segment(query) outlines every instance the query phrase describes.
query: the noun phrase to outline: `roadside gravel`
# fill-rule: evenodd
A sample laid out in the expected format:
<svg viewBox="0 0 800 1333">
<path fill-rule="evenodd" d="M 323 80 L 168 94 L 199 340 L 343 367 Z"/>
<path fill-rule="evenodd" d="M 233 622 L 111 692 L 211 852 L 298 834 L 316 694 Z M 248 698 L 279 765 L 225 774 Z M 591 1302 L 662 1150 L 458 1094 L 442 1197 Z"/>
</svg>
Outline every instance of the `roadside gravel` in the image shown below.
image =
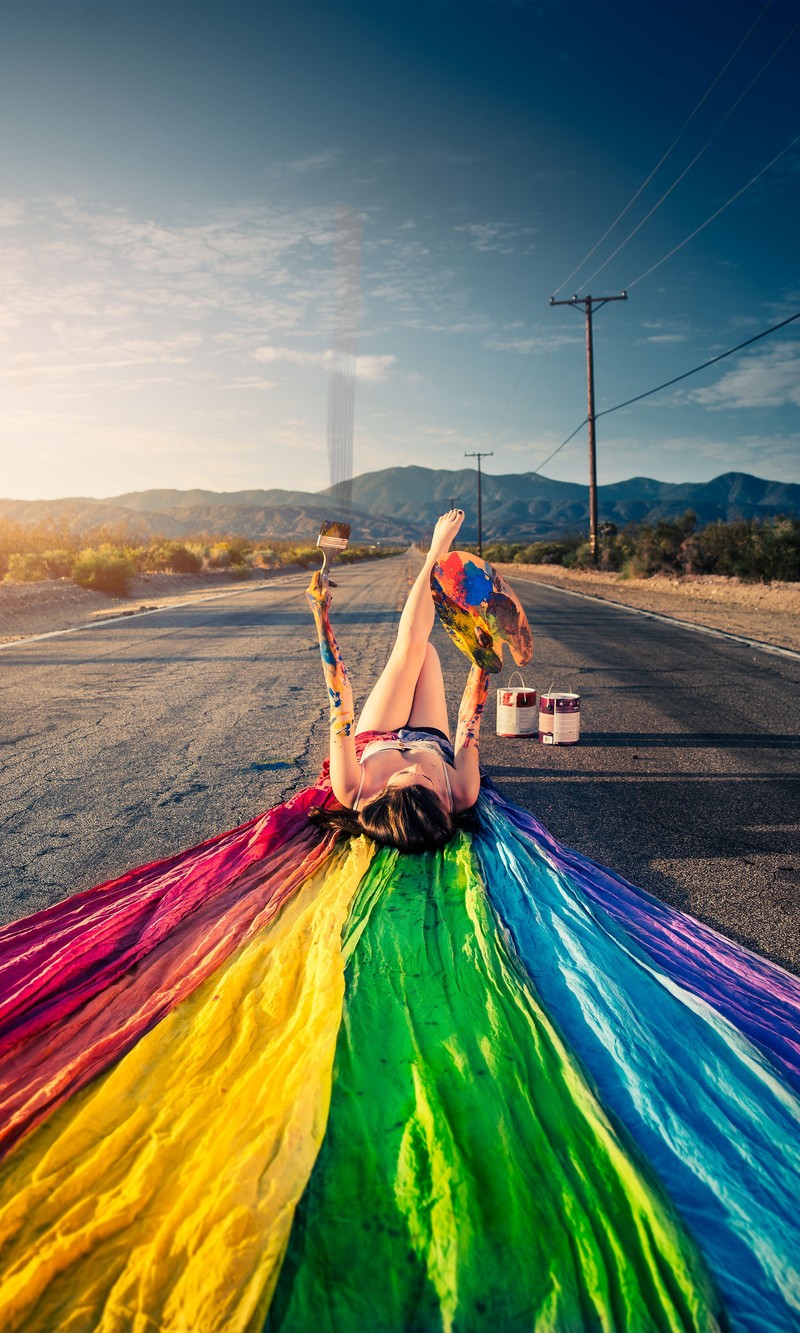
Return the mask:
<svg viewBox="0 0 800 1333">
<path fill-rule="evenodd" d="M 653 577 L 649 579 L 624 579 L 617 574 L 588 571 L 570 571 L 550 565 L 498 564 L 498 568 L 513 582 L 515 577 L 583 593 L 601 599 L 666 615 L 680 621 L 702 625 L 780 647 L 800 651 L 800 583 L 753 584 L 721 576 Z"/>
<path fill-rule="evenodd" d="M 800 583 L 751 584 L 719 576 L 654 577 L 649 579 L 623 579 L 616 574 L 565 570 L 555 565 L 501 564 L 497 566 L 512 582 L 519 577 L 550 586 L 566 588 L 594 597 L 658 613 L 800 652 Z M 224 569 L 199 575 L 149 574 L 133 581 L 128 598 L 115 598 L 81 588 L 66 579 L 34 583 L 0 583 L 0 645 L 32 636 L 71 628 L 122 615 L 132 615 L 184 600 L 196 601 L 259 586 L 265 580 L 299 571 L 297 565 L 261 571 L 252 581 L 233 581 Z"/>
<path fill-rule="evenodd" d="M 132 580 L 130 596 L 114 597 L 77 586 L 69 579 L 52 580 L 34 583 L 0 583 L 0 644 L 14 642 L 28 637 L 95 623 L 123 615 L 132 615 L 183 601 L 202 601 L 225 593 L 240 592 L 259 587 L 264 581 L 299 571 L 300 566 L 289 565 L 269 570 L 262 570 L 251 580 L 232 580 L 228 572 L 223 570 L 194 575 L 154 573 Z"/>
</svg>

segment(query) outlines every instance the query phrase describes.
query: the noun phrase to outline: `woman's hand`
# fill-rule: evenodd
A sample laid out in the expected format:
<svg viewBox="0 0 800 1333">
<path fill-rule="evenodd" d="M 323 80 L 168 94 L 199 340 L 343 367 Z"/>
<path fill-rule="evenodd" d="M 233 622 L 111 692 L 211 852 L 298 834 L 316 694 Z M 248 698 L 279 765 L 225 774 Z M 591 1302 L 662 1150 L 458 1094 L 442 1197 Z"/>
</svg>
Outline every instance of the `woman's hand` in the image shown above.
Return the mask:
<svg viewBox="0 0 800 1333">
<path fill-rule="evenodd" d="M 470 670 L 459 710 L 455 749 L 457 754 L 460 750 L 477 749 L 483 712 L 488 694 L 489 674 L 474 663 Z"/>
<path fill-rule="evenodd" d="M 306 598 L 313 612 L 327 608 L 330 604 L 332 599 L 327 579 L 323 582 L 320 571 L 315 571 L 306 590 Z"/>
<path fill-rule="evenodd" d="M 335 638 L 328 611 L 331 600 L 328 581 L 321 578 L 320 571 L 315 571 L 306 590 L 306 598 L 315 620 L 329 705 L 331 780 L 334 793 L 339 801 L 346 805 L 351 805 L 359 785 L 360 771 L 356 756 L 354 738 L 355 728 L 353 695 L 346 667 Z"/>
<path fill-rule="evenodd" d="M 489 674 L 474 663 L 470 670 L 460 705 L 454 749 L 455 761 L 454 808 L 459 811 L 471 808 L 477 800 L 480 792 L 479 741 L 481 723 L 488 692 Z"/>
</svg>

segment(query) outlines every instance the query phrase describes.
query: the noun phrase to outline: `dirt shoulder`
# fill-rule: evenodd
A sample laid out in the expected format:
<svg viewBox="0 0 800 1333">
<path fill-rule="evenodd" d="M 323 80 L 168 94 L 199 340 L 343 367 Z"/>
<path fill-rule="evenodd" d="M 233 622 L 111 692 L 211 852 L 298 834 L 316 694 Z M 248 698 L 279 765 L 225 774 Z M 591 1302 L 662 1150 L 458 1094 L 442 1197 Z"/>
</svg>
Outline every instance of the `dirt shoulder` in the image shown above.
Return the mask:
<svg viewBox="0 0 800 1333">
<path fill-rule="evenodd" d="M 68 579 L 52 580 L 35 583 L 0 583 L 0 643 L 14 642 L 28 637 L 95 623 L 122 615 L 132 615 L 183 601 L 201 601 L 223 593 L 238 592 L 260 586 L 264 581 L 286 574 L 298 572 L 300 566 L 288 566 L 278 569 L 260 571 L 251 581 L 233 580 L 225 569 L 196 575 L 157 573 L 142 576 L 131 581 L 131 591 L 129 597 L 112 597 L 77 586 Z"/>
<path fill-rule="evenodd" d="M 567 570 L 551 565 L 499 564 L 498 568 L 513 582 L 516 577 L 577 591 L 588 595 L 669 616 L 677 620 L 706 626 L 773 645 L 800 651 L 800 583 L 750 584 L 734 578 L 712 575 L 675 577 L 655 576 L 649 579 L 623 579 L 619 574 Z"/>
<path fill-rule="evenodd" d="M 718 576 L 654 577 L 650 579 L 624 579 L 615 574 L 565 570 L 557 566 L 505 564 L 497 566 L 513 581 L 521 577 L 673 617 L 800 652 L 800 584 L 750 584 Z M 259 586 L 265 580 L 298 571 L 296 566 L 261 572 L 252 581 L 234 581 L 224 569 L 197 575 L 149 574 L 132 581 L 130 597 L 118 599 L 81 588 L 66 579 L 35 583 L 0 583 L 0 643 L 12 642 L 35 635 L 91 624 L 123 614 L 135 614 L 181 601 L 193 601 Z"/>
</svg>

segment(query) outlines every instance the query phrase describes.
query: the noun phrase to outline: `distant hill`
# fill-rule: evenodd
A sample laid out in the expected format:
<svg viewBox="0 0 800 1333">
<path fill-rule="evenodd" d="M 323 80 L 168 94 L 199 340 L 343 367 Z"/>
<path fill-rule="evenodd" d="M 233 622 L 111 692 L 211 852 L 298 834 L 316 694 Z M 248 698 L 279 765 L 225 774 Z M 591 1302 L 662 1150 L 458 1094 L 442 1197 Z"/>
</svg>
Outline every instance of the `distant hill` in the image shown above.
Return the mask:
<svg viewBox="0 0 800 1333">
<path fill-rule="evenodd" d="M 50 519 L 80 533 L 102 524 L 125 524 L 146 536 L 184 537 L 203 532 L 219 534 L 234 533 L 257 540 L 314 538 L 322 519 L 338 516 L 332 490 L 311 493 L 276 489 L 221 492 L 198 490 L 146 490 L 104 499 L 77 497 L 48 501 L 0 500 L 0 515 L 27 524 Z M 666 483 L 642 476 L 598 488 L 599 518 L 619 525 L 675 517 L 694 509 L 701 525 L 714 520 L 800 514 L 800 486 L 731 471 L 707 483 Z M 477 537 L 477 474 L 473 468 L 451 471 L 410 466 L 380 470 L 353 479 L 353 540 L 403 542 L 425 537 L 439 513 L 454 504 L 468 511 L 463 533 L 466 542 Z M 483 535 L 485 539 L 535 540 L 588 529 L 588 491 L 584 484 L 554 481 L 532 473 L 482 474 Z"/>
</svg>

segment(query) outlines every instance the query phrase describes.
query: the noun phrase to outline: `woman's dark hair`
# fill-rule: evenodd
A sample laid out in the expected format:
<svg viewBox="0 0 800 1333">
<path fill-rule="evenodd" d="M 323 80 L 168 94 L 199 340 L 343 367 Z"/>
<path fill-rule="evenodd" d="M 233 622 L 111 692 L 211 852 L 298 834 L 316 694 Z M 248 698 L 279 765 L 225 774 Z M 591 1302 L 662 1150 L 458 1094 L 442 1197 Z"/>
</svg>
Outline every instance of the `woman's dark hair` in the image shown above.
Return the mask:
<svg viewBox="0 0 800 1333">
<path fill-rule="evenodd" d="M 430 789 L 415 784 L 388 788 L 371 800 L 358 812 L 349 809 L 316 807 L 309 813 L 309 818 L 316 824 L 345 835 L 357 836 L 363 834 L 382 846 L 394 847 L 404 852 L 415 853 L 442 848 L 450 840 L 462 821 L 444 809 L 437 795 Z"/>
</svg>

